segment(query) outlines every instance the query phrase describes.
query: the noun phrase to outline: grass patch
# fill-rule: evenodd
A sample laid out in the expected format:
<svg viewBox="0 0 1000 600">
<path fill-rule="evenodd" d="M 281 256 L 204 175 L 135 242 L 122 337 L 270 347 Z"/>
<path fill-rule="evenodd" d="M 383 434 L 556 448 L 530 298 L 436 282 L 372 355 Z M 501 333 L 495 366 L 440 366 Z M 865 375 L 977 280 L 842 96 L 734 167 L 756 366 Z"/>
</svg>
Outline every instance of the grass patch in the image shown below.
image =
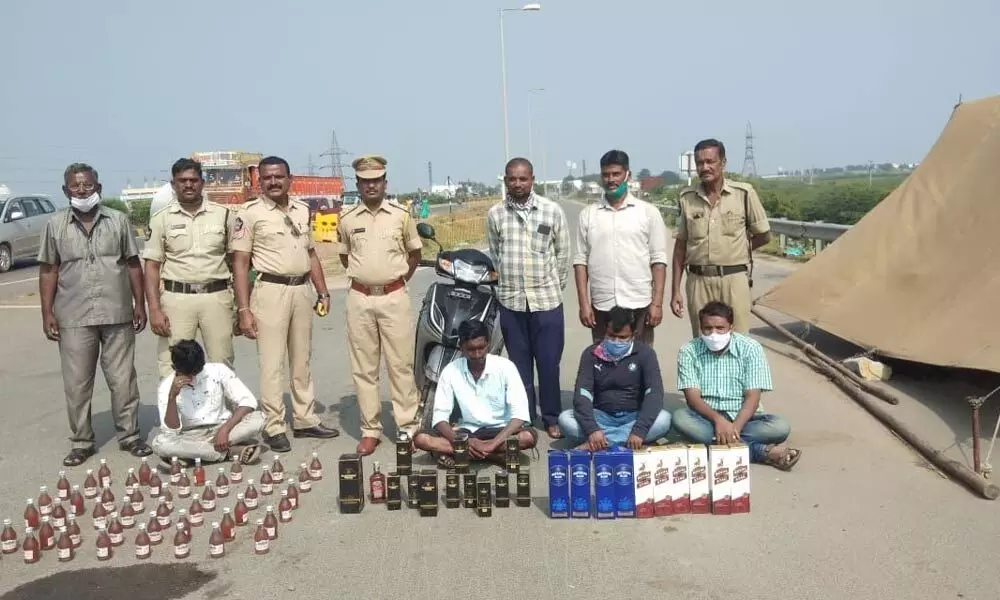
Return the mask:
<svg viewBox="0 0 1000 600">
<path fill-rule="evenodd" d="M 486 243 L 485 221 L 487 212 L 498 200 L 497 198 L 471 199 L 461 207 L 455 206 L 449 211 L 445 208 L 432 213 L 425 221 L 434 227 L 437 240 L 446 249 L 466 247 L 484 247 Z M 343 275 L 345 270 L 341 265 L 336 243 L 316 243 L 316 250 L 327 276 Z M 434 259 L 439 249 L 433 242 L 424 241 L 423 258 Z"/>
</svg>

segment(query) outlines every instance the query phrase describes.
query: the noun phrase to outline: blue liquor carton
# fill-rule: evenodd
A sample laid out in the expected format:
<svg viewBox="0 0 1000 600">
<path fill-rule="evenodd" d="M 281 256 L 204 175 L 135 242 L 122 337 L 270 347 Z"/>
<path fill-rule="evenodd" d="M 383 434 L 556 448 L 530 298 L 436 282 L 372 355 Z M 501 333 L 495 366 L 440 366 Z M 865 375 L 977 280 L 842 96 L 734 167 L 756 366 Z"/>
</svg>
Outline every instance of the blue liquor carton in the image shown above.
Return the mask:
<svg viewBox="0 0 1000 600">
<path fill-rule="evenodd" d="M 613 457 L 615 489 L 615 512 L 616 518 L 634 518 L 636 514 L 634 479 L 634 461 L 632 452 L 628 447 L 617 446 L 610 451 Z"/>
<path fill-rule="evenodd" d="M 593 459 L 593 473 L 595 497 L 595 514 L 597 519 L 615 519 L 615 480 L 614 473 L 615 457 L 610 451 L 602 451 L 594 454 Z"/>
<path fill-rule="evenodd" d="M 550 518 L 569 518 L 570 511 L 569 455 L 566 451 L 549 449 L 548 454 L 548 469 L 549 491 Z"/>
<path fill-rule="evenodd" d="M 571 503 L 571 518 L 589 518 L 592 512 L 591 489 L 591 469 L 592 457 L 589 451 L 573 449 L 569 454 L 571 483 L 570 487 Z"/>
</svg>

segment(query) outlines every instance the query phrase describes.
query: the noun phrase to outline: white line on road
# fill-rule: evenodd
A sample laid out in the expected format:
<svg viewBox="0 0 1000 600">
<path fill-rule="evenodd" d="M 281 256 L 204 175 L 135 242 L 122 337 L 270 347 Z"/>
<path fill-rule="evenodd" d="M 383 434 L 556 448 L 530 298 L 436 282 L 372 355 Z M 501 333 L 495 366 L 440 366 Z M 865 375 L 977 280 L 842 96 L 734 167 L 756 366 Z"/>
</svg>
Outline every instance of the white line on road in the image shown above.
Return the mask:
<svg viewBox="0 0 1000 600">
<path fill-rule="evenodd" d="M 0 286 L 4 286 L 17 284 L 35 281 L 38 281 L 38 276 L 34 277 L 18 280 L 0 283 Z"/>
<path fill-rule="evenodd" d="M 0 309 L 40 309 L 40 305 L 0 305 Z"/>
</svg>

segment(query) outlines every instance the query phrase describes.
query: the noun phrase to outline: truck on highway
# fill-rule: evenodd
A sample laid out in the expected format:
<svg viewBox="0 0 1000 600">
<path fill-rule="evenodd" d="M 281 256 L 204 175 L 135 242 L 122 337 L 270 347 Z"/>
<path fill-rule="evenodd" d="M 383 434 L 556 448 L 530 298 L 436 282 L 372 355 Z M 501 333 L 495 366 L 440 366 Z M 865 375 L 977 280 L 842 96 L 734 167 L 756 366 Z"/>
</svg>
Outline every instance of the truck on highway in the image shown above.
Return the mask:
<svg viewBox="0 0 1000 600">
<path fill-rule="evenodd" d="M 258 168 L 258 164 L 263 157 L 261 153 L 234 151 L 193 152 L 191 158 L 201 163 L 204 177 L 204 196 L 211 201 L 238 209 L 240 205 L 261 195 Z M 344 188 L 344 178 L 293 174 L 290 191 L 290 197 L 307 203 L 310 207 L 310 219 L 318 212 L 329 213 L 338 213 L 343 202 Z"/>
</svg>

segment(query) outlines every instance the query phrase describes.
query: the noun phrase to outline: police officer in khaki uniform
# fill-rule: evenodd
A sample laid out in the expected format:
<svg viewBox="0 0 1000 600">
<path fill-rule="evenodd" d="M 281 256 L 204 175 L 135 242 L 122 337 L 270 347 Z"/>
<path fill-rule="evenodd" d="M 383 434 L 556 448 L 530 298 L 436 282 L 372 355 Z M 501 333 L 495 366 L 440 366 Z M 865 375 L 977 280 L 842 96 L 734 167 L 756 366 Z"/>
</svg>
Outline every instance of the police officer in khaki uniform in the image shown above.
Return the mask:
<svg viewBox="0 0 1000 600">
<path fill-rule="evenodd" d="M 381 440 L 380 402 L 379 391 L 381 356 L 385 354 L 394 417 L 398 430 L 414 434 L 417 425 L 416 414 L 419 400 L 413 372 L 414 350 L 413 339 L 414 323 L 406 283 L 415 271 L 421 256 L 422 243 L 417 234 L 416 223 L 404 206 L 385 198 L 387 160 L 378 156 L 366 156 L 355 160 L 352 165 L 356 174 L 356 183 L 362 202 L 341 216 L 337 229 L 341 261 L 351 282 L 347 300 L 347 329 L 353 378 L 360 409 L 362 438 L 356 451 L 363 456 L 373 453 Z"/>
<path fill-rule="evenodd" d="M 158 353 L 159 373 L 162 379 L 173 373 L 169 348 L 176 340 L 193 339 L 200 330 L 208 361 L 225 363 L 232 369 L 234 357 L 233 341 L 234 299 L 229 285 L 230 271 L 227 263 L 229 220 L 230 211 L 225 207 L 203 199 L 203 177 L 201 164 L 187 157 L 174 162 L 172 169 L 172 185 L 178 199 L 155 213 L 151 219 L 143 257 L 145 261 L 145 284 L 151 329 L 158 337 Z"/>
<path fill-rule="evenodd" d="M 674 235 L 671 310 L 679 319 L 684 314 L 684 301 L 680 291 L 684 270 L 689 271 L 685 288 L 693 337 L 700 335 L 698 312 L 709 301 L 722 301 L 734 309 L 733 331 L 748 334 L 752 301 L 750 292 L 752 261 L 751 250 L 766 244 L 770 238 L 769 223 L 764 209 L 753 187 L 747 183 L 724 180 L 726 157 L 724 145 L 719 140 L 707 139 L 694 146 L 695 158 L 700 182 L 698 186 L 683 189 L 679 198 L 679 212 Z"/>
<path fill-rule="evenodd" d="M 239 327 L 244 336 L 257 340 L 260 366 L 260 404 L 267 420 L 263 440 L 276 452 L 287 452 L 292 448 L 287 437 L 282 383 L 286 353 L 289 358 L 294 437 L 333 438 L 340 434 L 338 430 L 324 426 L 315 413 L 315 390 L 310 368 L 310 359 L 314 310 L 322 316 L 328 313 L 330 299 L 322 267 L 316 254 L 309 226 L 309 208 L 307 204 L 288 198 L 292 175 L 285 159 L 273 156 L 262 159 L 258 168 L 262 197 L 247 203 L 244 210 L 233 220 L 231 239 L 234 281 Z M 249 276 L 251 261 L 258 274 L 251 294 Z"/>
</svg>

